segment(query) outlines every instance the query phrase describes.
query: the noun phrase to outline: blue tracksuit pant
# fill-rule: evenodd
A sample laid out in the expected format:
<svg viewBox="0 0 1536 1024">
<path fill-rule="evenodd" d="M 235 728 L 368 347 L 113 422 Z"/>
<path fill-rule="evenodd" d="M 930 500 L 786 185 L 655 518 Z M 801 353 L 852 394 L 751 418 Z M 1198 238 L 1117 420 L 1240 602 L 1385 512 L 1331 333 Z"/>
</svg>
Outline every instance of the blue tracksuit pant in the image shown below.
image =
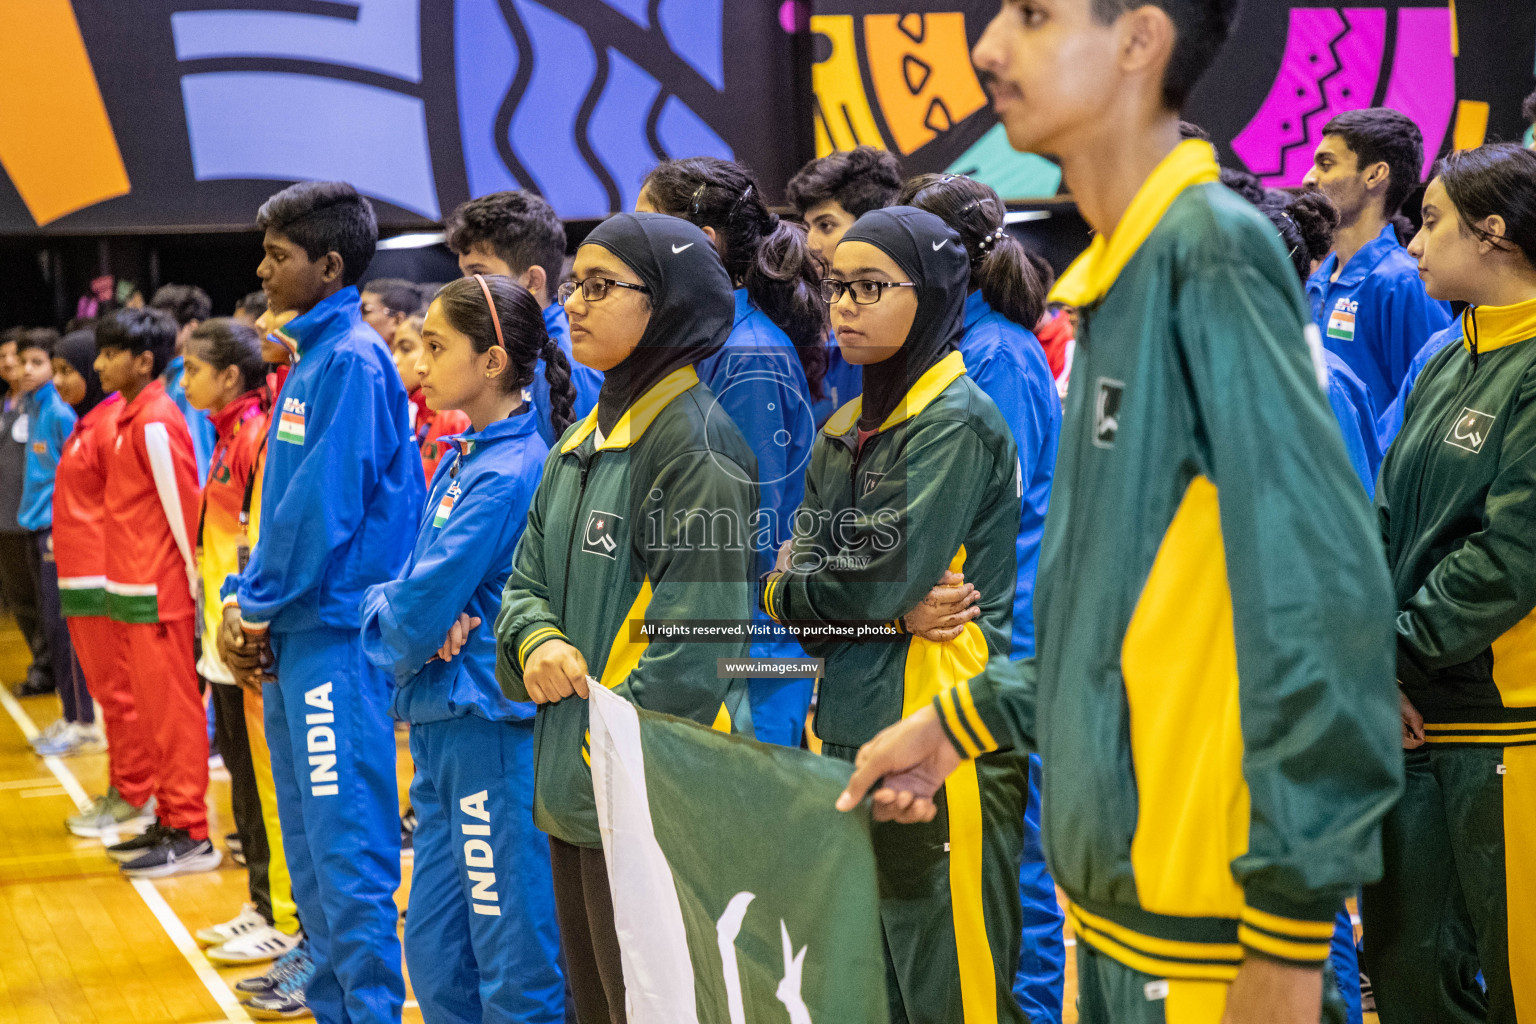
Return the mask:
<svg viewBox="0 0 1536 1024">
<path fill-rule="evenodd" d="M 293 892 L 317 968 L 306 995 L 319 1024 L 399 1024 L 404 993 L 394 896 L 401 879 L 394 723 L 389 714 L 391 687 L 386 675 L 365 660 L 357 630 L 320 629 L 272 635 L 280 682 L 265 687 L 265 723 Z"/>
<path fill-rule="evenodd" d="M 797 748 L 801 746 L 814 691 L 815 678 L 755 678 L 750 680 L 748 693 L 755 739 L 761 742 Z M 796 641 L 786 638 L 754 641 L 749 648 L 752 658 L 803 658 L 807 655 Z M 756 618 L 771 626 L 772 622 L 759 611 Z"/>
<path fill-rule="evenodd" d="M 1335 931 L 1331 944 L 1330 960 L 1347 1013 L 1347 1024 L 1362 1024 L 1363 1019 L 1358 957 L 1354 935 L 1354 929 L 1347 906 L 1342 906 L 1336 916 Z"/>
<path fill-rule="evenodd" d="M 1040 833 L 1040 782 L 1041 764 L 1038 754 L 1030 756 L 1028 803 L 1025 812 L 1024 854 L 1021 867 L 1020 886 L 1023 915 L 1023 925 L 1019 964 L 1014 984 L 1014 996 L 1032 1024 L 1062 1024 L 1066 954 L 1063 934 L 1064 917 L 1057 899 L 1055 884 L 1045 865 Z"/>
<path fill-rule="evenodd" d="M 563 1024 L 567 1015 L 547 837 L 532 819 L 534 722 L 530 720 L 493 722 L 474 715 L 410 726 L 410 746 L 417 770 L 410 794 L 418 820 L 405 949 L 414 989 L 426 1024 Z"/>
</svg>

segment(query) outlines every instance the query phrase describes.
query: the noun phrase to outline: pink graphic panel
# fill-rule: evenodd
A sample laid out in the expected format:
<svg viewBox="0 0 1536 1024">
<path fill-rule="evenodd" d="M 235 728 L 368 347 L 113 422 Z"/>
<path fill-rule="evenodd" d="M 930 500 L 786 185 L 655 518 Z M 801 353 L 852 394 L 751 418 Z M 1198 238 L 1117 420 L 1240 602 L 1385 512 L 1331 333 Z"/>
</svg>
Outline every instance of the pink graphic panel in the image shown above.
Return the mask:
<svg viewBox="0 0 1536 1024">
<path fill-rule="evenodd" d="M 1312 151 L 1327 121 L 1342 111 L 1370 106 L 1381 71 L 1385 38 L 1386 12 L 1383 8 L 1346 8 L 1341 12 L 1326 8 L 1293 8 L 1290 12 L 1287 40 L 1281 68 L 1262 107 L 1233 141 L 1233 151 L 1269 186 L 1284 187 L 1298 186 L 1311 165 Z"/>
<path fill-rule="evenodd" d="M 1425 165 L 1423 171 L 1427 175 L 1442 146 L 1456 106 L 1454 59 L 1451 50 L 1451 13 L 1449 8 L 1404 8 L 1399 11 L 1394 60 L 1383 105 L 1404 113 L 1419 126 L 1424 136 Z"/>
</svg>

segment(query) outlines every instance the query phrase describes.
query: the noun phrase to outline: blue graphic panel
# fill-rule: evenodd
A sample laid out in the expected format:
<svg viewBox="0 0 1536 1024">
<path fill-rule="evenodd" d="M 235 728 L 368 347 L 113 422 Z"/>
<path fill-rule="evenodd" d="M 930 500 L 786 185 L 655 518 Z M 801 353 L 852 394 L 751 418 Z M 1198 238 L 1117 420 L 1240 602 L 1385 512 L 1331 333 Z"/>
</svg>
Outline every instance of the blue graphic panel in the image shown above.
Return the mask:
<svg viewBox="0 0 1536 1024">
<path fill-rule="evenodd" d="M 346 180 L 360 191 L 434 220 L 440 217 L 428 145 L 425 106 L 420 99 L 361 84 L 306 75 L 265 72 L 222 72 L 184 76 L 181 83 L 195 179 Z M 379 139 L 394 141 L 387 159 L 380 159 Z"/>
<path fill-rule="evenodd" d="M 515 0 L 516 9 L 530 40 L 534 52 L 532 77 L 521 97 L 511 123 L 511 143 L 517 157 L 538 188 L 563 218 L 600 217 L 610 212 L 608 193 L 584 160 L 576 144 L 579 111 L 595 77 L 597 58 L 583 28 L 530 0 Z"/>
<path fill-rule="evenodd" d="M 724 91 L 723 44 L 723 0 L 662 0 L 658 10 L 658 20 L 665 36 L 675 53 L 693 68 L 718 91 Z"/>
<path fill-rule="evenodd" d="M 602 95 L 591 115 L 587 128 L 589 142 L 620 190 L 622 207 L 628 211 L 634 209 L 645 176 L 658 161 L 648 142 L 645 129 L 647 116 L 661 90 L 660 83 L 617 50 L 608 48 L 609 75 Z"/>
<path fill-rule="evenodd" d="M 734 159 L 733 151 L 702 119 L 675 96 L 668 96 L 657 124 L 657 135 L 668 157 L 676 160 L 696 156 L 711 156 L 726 160 Z"/>
<path fill-rule="evenodd" d="M 495 137 L 495 125 L 500 106 L 513 83 L 519 59 L 515 41 L 501 14 L 497 0 L 457 0 L 454 19 L 456 59 L 455 66 L 461 141 L 469 191 L 472 198 L 520 186 L 504 164 Z"/>
<path fill-rule="evenodd" d="M 230 57 L 267 57 L 309 60 L 374 71 L 413 83 L 421 82 L 420 47 L 420 20 L 417 0 L 355 0 L 359 12 L 356 21 L 324 15 L 262 11 L 225 10 L 177 12 L 170 17 L 178 60 Z"/>
<path fill-rule="evenodd" d="M 650 22 L 648 12 L 648 0 L 602 0 L 606 5 L 623 14 L 632 21 L 643 28 L 650 28 Z"/>
</svg>

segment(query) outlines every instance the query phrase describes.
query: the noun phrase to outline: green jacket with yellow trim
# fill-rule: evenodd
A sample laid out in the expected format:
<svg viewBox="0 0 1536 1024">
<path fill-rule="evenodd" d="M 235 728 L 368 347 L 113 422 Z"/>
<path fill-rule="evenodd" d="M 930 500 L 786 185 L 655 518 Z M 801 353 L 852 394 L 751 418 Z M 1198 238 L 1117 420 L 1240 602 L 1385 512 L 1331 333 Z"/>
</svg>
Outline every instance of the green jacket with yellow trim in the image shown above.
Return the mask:
<svg viewBox="0 0 1536 1024">
<path fill-rule="evenodd" d="M 1408 399 L 1403 427 L 1382 465 L 1377 506 L 1397 600 L 1398 680 L 1425 720 L 1429 743 L 1536 744 L 1536 470 L 1536 299 L 1512 307 L 1469 309 L 1463 316 L 1463 344 L 1447 346 L 1424 368 Z"/>
<path fill-rule="evenodd" d="M 1054 294 L 1081 309 L 1079 342 L 1042 552 L 1036 601 L 1037 658 L 1012 663 L 994 658 L 984 675 L 935 699 L 940 718 L 956 747 L 971 756 L 1003 741 L 1037 748 L 1044 762 L 1044 845 L 1051 873 L 1068 894 L 1078 937 L 1128 966 L 1160 977 L 1231 979 L 1246 954 L 1320 967 L 1345 893 L 1380 876 L 1380 823 L 1403 785 L 1396 697 L 1392 683 L 1391 590 L 1374 524 L 1322 389 L 1320 346 L 1296 278 L 1268 222 L 1219 183 L 1209 145 L 1189 141 L 1158 166 L 1109 240 L 1098 239 Z"/>
<path fill-rule="evenodd" d="M 816 718 L 816 734 L 828 745 L 855 748 L 950 686 L 979 672 L 990 656 L 1010 650 L 1014 572 L 1013 549 L 1019 517 L 1019 461 L 1012 435 L 996 406 L 967 375 L 959 351 L 948 354 L 919 378 L 902 402 L 860 449 L 857 424 L 863 399 L 856 399 L 832 415 L 815 442 L 797 522 L 792 569 L 766 577 L 762 593 L 765 610 L 778 621 L 805 624 L 892 623 L 918 604 L 950 566 L 961 572 L 981 592 L 981 615 L 954 641 L 939 644 L 904 633 L 894 640 L 804 640 L 806 651 L 826 659 Z"/>
<path fill-rule="evenodd" d="M 548 460 L 517 549 L 496 625 L 498 682 L 510 700 L 529 700 L 522 676 L 528 657 L 541 644 L 559 636 L 580 650 L 593 677 L 639 706 L 751 735 L 745 680 L 718 679 L 717 659 L 745 657 L 748 639 L 708 642 L 648 641 L 634 630 L 646 620 L 750 620 L 753 557 L 747 532 L 757 500 L 755 456 L 727 416 L 720 415 L 712 394 L 689 365 L 661 380 L 618 420 L 612 435 L 597 444 L 596 412 L 569 428 Z M 574 697 L 539 706 L 535 719 L 535 823 L 551 835 L 577 845 L 599 847 L 587 743 L 587 702 Z"/>
</svg>

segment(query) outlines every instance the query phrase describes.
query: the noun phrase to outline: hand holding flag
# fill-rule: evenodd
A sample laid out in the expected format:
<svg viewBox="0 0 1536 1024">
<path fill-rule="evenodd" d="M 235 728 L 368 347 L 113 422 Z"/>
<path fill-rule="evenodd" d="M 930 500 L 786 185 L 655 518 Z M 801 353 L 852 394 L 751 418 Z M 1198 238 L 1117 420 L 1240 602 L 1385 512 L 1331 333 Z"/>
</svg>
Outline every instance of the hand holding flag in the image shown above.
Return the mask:
<svg viewBox="0 0 1536 1024">
<path fill-rule="evenodd" d="M 873 795 L 873 812 L 876 820 L 911 824 L 931 821 L 937 812 L 933 799 L 946 778 L 962 763 L 963 757 L 953 746 L 944 731 L 934 707 L 930 704 L 903 720 L 883 730 L 861 748 L 857 756 L 855 771 L 836 803 L 837 809 L 845 812 L 854 809 L 873 786 L 879 784 Z"/>
</svg>

